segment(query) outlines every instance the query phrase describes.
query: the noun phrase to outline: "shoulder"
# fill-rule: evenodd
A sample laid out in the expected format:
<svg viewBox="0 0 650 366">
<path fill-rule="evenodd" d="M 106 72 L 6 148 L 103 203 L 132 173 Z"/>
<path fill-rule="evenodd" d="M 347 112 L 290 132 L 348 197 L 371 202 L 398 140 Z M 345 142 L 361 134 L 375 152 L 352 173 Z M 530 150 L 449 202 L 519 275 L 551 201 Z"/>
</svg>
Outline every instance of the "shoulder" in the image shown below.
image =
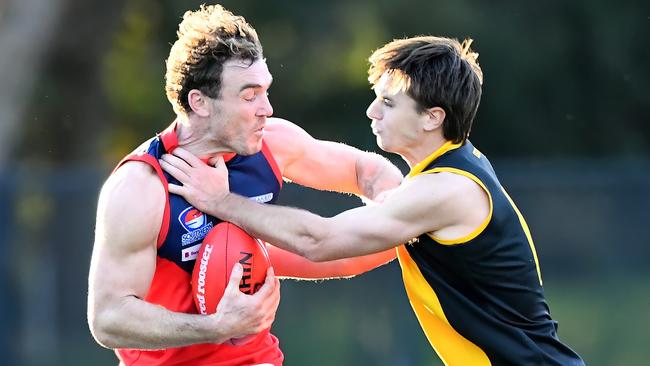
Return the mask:
<svg viewBox="0 0 650 366">
<path fill-rule="evenodd" d="M 164 190 L 163 183 L 152 166 L 144 162 L 138 161 L 128 161 L 109 176 L 101 190 L 101 194 L 105 196 L 109 196 L 113 199 L 118 199 L 130 196 L 134 194 L 143 196 L 143 198 L 150 197 L 164 197 Z"/>
<path fill-rule="evenodd" d="M 286 144 L 289 142 L 298 140 L 297 142 L 311 137 L 306 131 L 297 125 L 287 120 L 278 118 L 269 118 L 265 127 L 264 140 L 270 148 L 283 149 L 290 148 L 292 144 Z"/>
<path fill-rule="evenodd" d="M 277 162 L 282 172 L 284 172 L 285 168 L 297 160 L 301 159 L 308 147 L 314 140 L 306 131 L 297 125 L 289 121 L 278 118 L 269 118 L 265 127 L 264 140 Z"/>
<path fill-rule="evenodd" d="M 135 161 L 131 161 L 126 163 L 109 176 L 102 188 L 99 196 L 97 220 L 100 227 L 108 232 L 121 231 L 127 232 L 133 235 L 157 236 L 165 207 L 166 197 L 165 190 L 162 182 L 152 167 L 146 163 Z"/>
<path fill-rule="evenodd" d="M 452 172 L 443 171 L 439 172 L 436 172 L 421 174 L 406 180 L 405 181 L 414 189 L 427 191 L 428 190 L 434 190 L 441 195 L 448 195 L 455 196 L 465 194 L 480 188 L 478 184 L 471 178 L 465 175 Z"/>
<path fill-rule="evenodd" d="M 456 174 L 448 172 L 440 172 L 436 173 L 431 173 L 421 174 L 404 180 L 403 186 L 405 190 L 409 192 L 442 198 L 449 196 L 454 196 L 459 194 L 470 186 L 472 182 L 469 178 Z"/>
<path fill-rule="evenodd" d="M 280 118 L 276 117 L 269 117 L 267 121 L 265 128 L 265 132 L 282 133 L 290 133 L 292 132 L 305 131 L 297 125 L 292 122 L 285 119 Z"/>
<path fill-rule="evenodd" d="M 476 181 L 468 176 L 450 172 L 439 172 L 419 175 L 412 181 L 414 192 L 418 192 L 418 196 L 427 207 L 446 216 L 443 222 L 449 225 L 465 225 L 472 228 L 481 223 L 489 213 L 491 205 L 489 194 L 481 185 L 480 181 Z"/>
<path fill-rule="evenodd" d="M 422 174 L 405 180 L 401 187 L 395 193 L 396 196 L 426 209 L 433 209 L 445 211 L 462 212 L 472 210 L 478 201 L 482 201 L 486 197 L 486 193 L 477 182 L 466 176 L 449 172 L 440 172 L 434 173 Z"/>
</svg>

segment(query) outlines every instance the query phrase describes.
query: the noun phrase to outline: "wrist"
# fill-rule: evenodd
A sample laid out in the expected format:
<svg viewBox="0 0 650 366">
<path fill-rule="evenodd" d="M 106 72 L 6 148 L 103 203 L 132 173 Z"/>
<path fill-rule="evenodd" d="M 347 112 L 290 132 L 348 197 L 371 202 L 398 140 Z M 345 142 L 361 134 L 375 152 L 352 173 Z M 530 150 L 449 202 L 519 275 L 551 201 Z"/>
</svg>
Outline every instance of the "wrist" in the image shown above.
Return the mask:
<svg viewBox="0 0 650 366">
<path fill-rule="evenodd" d="M 207 332 L 208 336 L 208 342 L 211 343 L 219 344 L 223 343 L 232 338 L 232 332 L 228 329 L 224 318 L 221 313 L 214 313 L 216 314 L 209 315 L 207 320 L 208 328 Z"/>
<path fill-rule="evenodd" d="M 230 221 L 233 212 L 236 205 L 237 195 L 229 192 L 222 196 L 219 202 L 218 201 L 213 210 L 214 216 L 218 217 L 225 221 Z"/>
<path fill-rule="evenodd" d="M 227 213 L 227 204 L 228 198 L 231 194 L 230 192 L 226 192 L 225 194 L 217 196 L 213 196 L 210 200 L 205 202 L 204 206 L 207 210 L 205 212 L 211 215 L 219 218 L 226 221 L 225 213 Z"/>
</svg>

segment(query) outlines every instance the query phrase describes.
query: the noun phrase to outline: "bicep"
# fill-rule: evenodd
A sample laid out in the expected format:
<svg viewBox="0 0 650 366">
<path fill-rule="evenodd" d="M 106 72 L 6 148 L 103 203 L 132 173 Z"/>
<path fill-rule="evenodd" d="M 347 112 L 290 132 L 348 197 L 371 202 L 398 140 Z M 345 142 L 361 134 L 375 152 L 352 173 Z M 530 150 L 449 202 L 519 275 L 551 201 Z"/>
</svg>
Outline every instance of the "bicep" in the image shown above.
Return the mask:
<svg viewBox="0 0 650 366">
<path fill-rule="evenodd" d="M 400 215 L 385 209 L 381 205 L 358 208 L 344 212 L 332 218 L 330 235 L 327 242 L 324 246 L 335 248 L 338 253 L 337 257 L 350 257 L 379 252 L 400 245 L 418 235 L 418 226 L 416 222 L 408 220 L 407 215 Z"/>
<path fill-rule="evenodd" d="M 286 177 L 298 184 L 316 189 L 350 193 L 361 195 L 362 193 L 358 185 L 356 164 L 360 151 L 345 144 L 328 141 L 322 141 L 313 139 L 302 158 L 298 159 L 286 169 Z"/>
<path fill-rule="evenodd" d="M 89 277 L 89 305 L 100 307 L 114 299 L 127 296 L 146 297 L 155 269 L 156 249 L 156 241 L 164 208 L 164 191 L 161 184 L 147 186 L 146 183 L 140 186 L 127 183 L 123 177 L 110 177 L 99 196 L 95 240 L 91 261 Z"/>
<path fill-rule="evenodd" d="M 350 146 L 340 143 L 315 139 L 300 127 L 287 121 L 275 119 L 274 123 L 268 125 L 265 139 L 281 168 L 284 177 L 298 184 L 320 190 L 327 190 L 357 194 L 361 193 L 357 183 L 356 164 L 359 157 L 363 152 Z"/>
<path fill-rule="evenodd" d="M 444 225 L 445 216 L 441 214 L 441 204 L 446 199 L 434 189 L 419 182 L 415 184 L 406 184 L 397 189 L 383 204 L 361 207 L 346 211 L 330 219 L 328 231 L 330 234 L 324 247 L 330 247 L 334 250 L 341 252 L 336 257 L 345 257 L 363 255 L 377 252 L 400 245 L 424 233 L 433 231 Z"/>
<path fill-rule="evenodd" d="M 97 297 L 114 297 L 135 296 L 139 298 L 145 298 L 155 269 L 155 244 L 134 237 L 129 239 L 111 234 L 118 230 L 115 228 L 109 228 L 105 225 L 106 229 L 101 233 L 106 235 L 101 238 L 96 238 L 92 255 L 89 279 L 90 294 Z M 126 229 L 123 234 L 128 234 L 131 230 Z"/>
</svg>

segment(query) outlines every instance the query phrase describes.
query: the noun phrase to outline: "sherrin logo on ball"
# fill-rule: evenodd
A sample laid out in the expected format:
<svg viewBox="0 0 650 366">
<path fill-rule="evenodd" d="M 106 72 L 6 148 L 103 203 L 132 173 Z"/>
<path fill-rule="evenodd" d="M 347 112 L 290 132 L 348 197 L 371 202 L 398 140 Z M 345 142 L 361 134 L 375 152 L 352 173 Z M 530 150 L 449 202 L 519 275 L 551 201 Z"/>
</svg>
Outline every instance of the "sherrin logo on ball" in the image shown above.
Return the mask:
<svg viewBox="0 0 650 366">
<path fill-rule="evenodd" d="M 203 252 L 201 256 L 198 275 L 196 295 L 195 294 L 196 304 L 198 309 L 201 314 L 207 314 L 207 308 L 205 304 L 205 278 L 209 259 L 212 252 L 213 247 L 211 244 L 207 244 L 203 249 Z"/>
<path fill-rule="evenodd" d="M 228 283 L 233 266 L 237 263 L 242 263 L 243 273 L 239 286 L 240 291 L 247 294 L 253 294 L 263 285 L 270 262 L 265 244 L 259 240 L 252 237 L 236 225 L 226 222 L 222 222 L 213 227 L 207 234 L 199 251 L 192 274 L 192 293 L 195 305 L 200 314 L 211 314 L 216 312 L 216 308 L 224 293 Z M 242 344 L 254 338 L 254 335 L 237 340 L 231 340 L 231 344 Z"/>
</svg>

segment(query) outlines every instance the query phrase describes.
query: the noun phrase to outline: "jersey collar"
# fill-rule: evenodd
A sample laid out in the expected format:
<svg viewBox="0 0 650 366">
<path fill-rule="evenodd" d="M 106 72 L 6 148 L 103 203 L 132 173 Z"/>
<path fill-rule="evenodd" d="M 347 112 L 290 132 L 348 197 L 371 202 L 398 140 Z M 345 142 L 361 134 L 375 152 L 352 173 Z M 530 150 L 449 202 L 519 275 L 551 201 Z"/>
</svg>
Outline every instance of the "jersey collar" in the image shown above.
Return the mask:
<svg viewBox="0 0 650 366">
<path fill-rule="evenodd" d="M 178 137 L 176 131 L 178 122 L 174 121 L 171 125 L 167 127 L 164 131 L 159 134 L 162 143 L 165 149 L 168 153 L 172 153 L 174 149 L 178 148 Z M 224 162 L 227 162 L 236 156 L 236 153 L 227 153 L 223 155 Z M 207 164 L 210 159 L 209 157 L 202 157 L 201 160 Z"/>
<path fill-rule="evenodd" d="M 452 141 L 448 141 L 439 148 L 427 157 L 418 163 L 412 168 L 407 176 L 409 178 L 415 176 L 419 174 L 436 159 L 441 156 L 445 153 L 452 150 L 456 149 L 462 146 L 462 143 L 453 144 Z"/>
</svg>

